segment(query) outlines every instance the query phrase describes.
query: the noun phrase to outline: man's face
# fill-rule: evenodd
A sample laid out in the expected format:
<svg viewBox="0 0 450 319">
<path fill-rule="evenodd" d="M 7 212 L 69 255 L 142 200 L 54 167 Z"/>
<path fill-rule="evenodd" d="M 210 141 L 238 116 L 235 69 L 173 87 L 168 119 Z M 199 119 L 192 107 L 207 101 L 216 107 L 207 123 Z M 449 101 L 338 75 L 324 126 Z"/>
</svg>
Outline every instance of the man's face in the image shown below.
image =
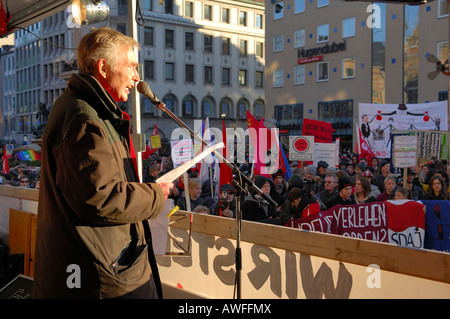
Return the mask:
<svg viewBox="0 0 450 319">
<path fill-rule="evenodd" d="M 274 183 L 277 184 L 281 184 L 283 181 L 283 177 L 281 176 L 277 176 L 273 178 Z"/>
<path fill-rule="evenodd" d="M 324 183 L 324 187 L 326 191 L 332 192 L 335 188 L 337 184 L 334 179 L 335 178 L 330 177 L 326 177 Z"/>
<path fill-rule="evenodd" d="M 127 101 L 130 90 L 135 86 L 135 82 L 139 82 L 139 76 L 136 69 L 138 62 L 135 54 L 133 48 L 126 48 L 119 51 L 117 61 L 117 65 L 113 66 L 110 65 L 108 75 L 106 79 L 104 87 L 111 95 L 116 102 Z"/>
<path fill-rule="evenodd" d="M 350 196 L 352 192 L 352 186 L 348 186 L 344 188 L 340 191 L 340 196 L 345 199 L 348 199 Z"/>
</svg>

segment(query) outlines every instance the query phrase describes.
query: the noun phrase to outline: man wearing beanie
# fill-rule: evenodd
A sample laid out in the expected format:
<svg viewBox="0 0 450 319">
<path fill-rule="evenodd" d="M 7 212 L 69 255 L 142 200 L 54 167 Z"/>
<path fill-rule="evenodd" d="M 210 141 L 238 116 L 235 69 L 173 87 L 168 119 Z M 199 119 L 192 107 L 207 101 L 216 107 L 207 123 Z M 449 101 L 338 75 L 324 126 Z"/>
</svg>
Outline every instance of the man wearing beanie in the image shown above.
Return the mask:
<svg viewBox="0 0 450 319">
<path fill-rule="evenodd" d="M 389 161 L 387 160 L 382 160 L 380 164 L 380 170 L 381 174 L 374 177 L 372 181 L 373 184 L 377 185 L 381 193 L 383 193 L 385 189 L 384 186 L 384 181 L 387 176 L 390 175 L 390 168 L 391 166 Z"/>
<path fill-rule="evenodd" d="M 348 205 L 357 204 L 351 196 L 352 190 L 353 185 L 350 179 L 346 177 L 340 177 L 338 183 L 338 194 L 337 194 L 330 199 L 327 204 L 327 209 L 329 209 L 337 205 Z"/>
</svg>

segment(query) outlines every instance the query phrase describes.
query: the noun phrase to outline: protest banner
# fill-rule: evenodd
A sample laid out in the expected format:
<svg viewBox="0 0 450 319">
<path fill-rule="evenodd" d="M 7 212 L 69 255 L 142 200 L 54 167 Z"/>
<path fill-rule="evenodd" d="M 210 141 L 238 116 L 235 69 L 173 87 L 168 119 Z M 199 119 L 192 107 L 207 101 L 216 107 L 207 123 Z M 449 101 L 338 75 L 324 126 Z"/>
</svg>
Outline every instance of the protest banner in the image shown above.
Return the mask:
<svg viewBox="0 0 450 319">
<path fill-rule="evenodd" d="M 426 208 L 425 219 L 425 237 L 424 248 L 441 251 L 450 252 L 450 202 L 446 200 L 422 200 Z"/>
<path fill-rule="evenodd" d="M 444 132 L 448 130 L 447 100 L 437 102 L 414 104 L 376 104 L 358 103 L 359 124 L 364 137 L 367 141 L 375 156 L 381 158 L 391 158 L 391 132 L 397 130 L 403 130 L 414 131 L 421 130 L 440 131 Z"/>
<path fill-rule="evenodd" d="M 339 205 L 325 211 L 304 218 L 293 220 L 287 224 L 288 226 L 305 230 L 324 232 L 339 235 L 355 238 L 395 244 L 401 246 L 413 248 L 424 248 L 425 224 L 424 204 L 410 200 L 402 200 L 390 201 L 376 202 L 365 204 L 349 205 L 345 206 Z"/>
<path fill-rule="evenodd" d="M 314 136 L 314 143 L 332 143 L 332 124 L 328 122 L 309 119 L 303 119 L 303 128 L 302 135 L 310 136 Z"/>
</svg>

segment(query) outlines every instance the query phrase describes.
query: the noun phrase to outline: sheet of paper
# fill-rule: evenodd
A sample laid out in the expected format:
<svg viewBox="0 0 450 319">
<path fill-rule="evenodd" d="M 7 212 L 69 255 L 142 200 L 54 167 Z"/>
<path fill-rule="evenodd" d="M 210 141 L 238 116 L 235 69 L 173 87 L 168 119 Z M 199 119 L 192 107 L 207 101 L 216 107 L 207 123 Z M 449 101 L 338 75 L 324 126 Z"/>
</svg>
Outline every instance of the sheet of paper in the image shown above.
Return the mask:
<svg viewBox="0 0 450 319">
<path fill-rule="evenodd" d="M 206 149 L 200 154 L 193 158 L 193 159 L 186 162 L 176 168 L 172 170 L 160 177 L 156 180 L 156 183 L 168 182 L 172 182 L 173 181 L 180 176 L 190 168 L 207 156 L 212 152 L 216 150 L 216 149 L 220 149 L 224 147 L 224 144 L 225 143 L 221 142 L 217 144 L 212 146 L 211 146 Z"/>
</svg>

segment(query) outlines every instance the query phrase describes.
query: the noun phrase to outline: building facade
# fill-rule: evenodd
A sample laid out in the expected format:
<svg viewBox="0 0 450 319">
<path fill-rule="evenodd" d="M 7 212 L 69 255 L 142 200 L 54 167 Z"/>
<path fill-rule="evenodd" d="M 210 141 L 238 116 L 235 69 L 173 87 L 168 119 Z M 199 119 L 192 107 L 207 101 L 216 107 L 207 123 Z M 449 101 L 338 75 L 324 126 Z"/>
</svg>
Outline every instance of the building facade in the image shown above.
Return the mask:
<svg viewBox="0 0 450 319">
<path fill-rule="evenodd" d="M 188 126 L 194 127 L 195 121 L 209 118 L 211 127 L 222 128 L 222 120 L 229 127 L 247 128 L 246 115 L 247 109 L 260 119 L 265 113 L 264 74 L 265 9 L 264 2 L 248 1 L 143 0 L 138 2 L 140 6 L 137 18 L 138 28 L 138 40 L 140 44 L 139 60 L 142 65 L 141 78 L 149 84 L 152 90 L 167 106 L 176 115 L 183 119 Z M 27 28 L 30 32 L 19 30 L 15 33 L 16 88 L 11 127 L 2 131 L 4 136 L 12 135 L 17 144 L 33 135 L 32 128 L 36 128 L 45 120 L 40 113 L 43 105 L 49 110 L 57 97 L 64 91 L 67 79 L 71 72 L 76 72 L 76 49 L 79 39 L 93 27 L 109 26 L 128 35 L 129 27 L 128 0 L 109 0 L 110 16 L 108 20 L 79 28 L 71 22 L 71 6 L 57 14 Z M 178 125 L 142 96 L 140 101 L 141 130 L 148 138 L 156 124 L 161 137 L 169 138 Z M 128 101 L 120 106 L 132 114 L 132 102 Z"/>
<path fill-rule="evenodd" d="M 266 118 L 274 117 L 283 135 L 281 139 L 286 143 L 288 135 L 301 135 L 303 118 L 332 122 L 335 137 L 341 137 L 341 142 L 347 149 L 354 150 L 354 125 L 358 120 L 358 103 L 400 104 L 431 102 L 446 99 L 450 79 L 441 74 L 434 80 L 428 79 L 427 74 L 437 68 L 426 59 L 431 53 L 444 62 L 448 56 L 449 27 L 447 1 L 441 0 L 417 6 L 396 4 L 318 0 L 284 0 L 266 3 Z"/>
</svg>

